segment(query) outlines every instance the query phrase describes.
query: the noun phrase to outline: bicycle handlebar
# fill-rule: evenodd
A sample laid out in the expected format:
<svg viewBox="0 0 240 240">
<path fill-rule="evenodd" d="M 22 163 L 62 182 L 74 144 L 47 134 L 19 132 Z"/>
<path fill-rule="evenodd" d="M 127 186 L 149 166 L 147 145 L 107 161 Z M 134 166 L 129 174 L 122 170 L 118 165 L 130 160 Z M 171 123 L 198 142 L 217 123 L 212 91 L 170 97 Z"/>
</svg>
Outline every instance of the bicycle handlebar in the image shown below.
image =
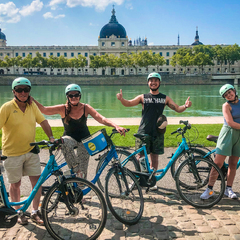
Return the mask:
<svg viewBox="0 0 240 240">
<path fill-rule="evenodd" d="M 56 147 L 63 143 L 65 141 L 61 138 L 59 139 L 57 139 L 53 142 L 48 141 L 44 140 L 40 141 L 41 142 L 36 142 L 30 143 L 30 146 L 41 145 L 45 145 L 49 147 Z"/>
<path fill-rule="evenodd" d="M 182 130 L 182 128 L 179 128 L 175 131 L 170 134 L 173 134 L 178 133 L 184 135 L 186 133 L 187 129 L 191 129 L 191 124 L 187 123 L 189 122 L 187 121 L 180 120 L 179 122 L 180 124 L 184 124 L 185 125 Z"/>
</svg>

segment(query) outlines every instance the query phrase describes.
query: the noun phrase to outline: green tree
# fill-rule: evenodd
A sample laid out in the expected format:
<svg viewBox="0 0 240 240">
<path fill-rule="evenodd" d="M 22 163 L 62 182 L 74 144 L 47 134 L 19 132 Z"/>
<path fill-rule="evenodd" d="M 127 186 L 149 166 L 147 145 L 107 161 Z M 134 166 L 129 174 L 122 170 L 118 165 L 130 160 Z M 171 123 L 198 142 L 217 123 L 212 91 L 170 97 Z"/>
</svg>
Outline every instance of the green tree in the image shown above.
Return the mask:
<svg viewBox="0 0 240 240">
<path fill-rule="evenodd" d="M 193 65 L 198 66 L 199 68 L 199 72 L 201 68 L 202 72 L 202 74 L 204 70 L 204 66 L 209 65 L 214 65 L 213 61 L 212 63 L 212 59 L 208 54 L 201 52 L 194 54 L 193 59 Z"/>
<path fill-rule="evenodd" d="M 147 68 L 151 65 L 155 65 L 155 64 L 152 51 L 142 51 L 144 52 L 140 52 L 137 57 L 137 64 L 139 67 L 143 67 Z"/>
<path fill-rule="evenodd" d="M 57 68 L 58 66 L 58 58 L 51 55 L 47 60 L 47 67 L 51 68 L 50 69 L 50 72 L 52 72 L 54 68 Z"/>
<path fill-rule="evenodd" d="M 29 69 L 33 67 L 33 61 L 32 63 L 33 59 L 31 54 L 29 54 L 24 58 L 22 59 L 21 63 L 21 67 L 27 68 L 28 69 L 28 73 L 29 73 Z"/>
<path fill-rule="evenodd" d="M 57 68 L 58 66 L 61 70 L 61 71 L 63 75 L 63 70 L 64 68 L 68 68 L 69 67 L 69 63 L 67 58 L 61 55 L 58 59 L 57 57 Z"/>
<path fill-rule="evenodd" d="M 220 64 L 221 68 L 221 74 L 222 72 L 222 68 L 224 61 L 225 63 L 226 57 L 226 53 L 225 51 L 220 45 L 216 45 L 214 48 L 214 58 L 217 62 L 217 64 Z"/>
<path fill-rule="evenodd" d="M 162 67 L 165 63 L 166 65 L 166 59 L 165 61 L 164 57 L 159 54 L 155 54 L 151 57 L 153 57 L 153 64 L 151 64 L 157 67 L 157 73 L 159 70 L 161 65 Z"/>
<path fill-rule="evenodd" d="M 226 58 L 229 68 L 229 72 L 231 72 L 231 65 L 233 65 L 235 61 L 236 61 L 240 60 L 240 49 L 238 45 L 237 44 L 233 44 L 235 45 L 225 47 L 224 49 L 226 53 Z"/>
<path fill-rule="evenodd" d="M 22 58 L 21 56 L 17 56 L 15 59 L 15 65 L 17 68 L 19 74 L 19 67 L 21 66 Z"/>
<path fill-rule="evenodd" d="M 78 68 L 81 68 L 82 72 L 83 76 L 84 74 L 84 69 L 87 65 L 87 61 L 86 57 L 81 55 L 80 53 L 78 56 L 78 63 L 77 61 Z"/>
<path fill-rule="evenodd" d="M 125 71 L 126 74 L 126 69 L 128 69 L 128 73 L 129 75 L 130 60 L 130 56 L 126 53 L 122 53 L 118 59 L 118 64 L 120 67 L 124 67 Z"/>
<path fill-rule="evenodd" d="M 5 64 L 5 66 L 7 70 L 7 74 L 8 74 L 9 68 L 15 65 L 13 65 L 14 63 L 14 61 L 10 60 L 12 59 L 8 57 L 10 56 L 6 55 L 4 58 Z"/>
<path fill-rule="evenodd" d="M 78 59 L 75 57 L 67 60 L 68 62 L 68 64 L 71 69 L 71 76 L 73 74 L 74 70 L 74 68 L 78 68 Z"/>
</svg>

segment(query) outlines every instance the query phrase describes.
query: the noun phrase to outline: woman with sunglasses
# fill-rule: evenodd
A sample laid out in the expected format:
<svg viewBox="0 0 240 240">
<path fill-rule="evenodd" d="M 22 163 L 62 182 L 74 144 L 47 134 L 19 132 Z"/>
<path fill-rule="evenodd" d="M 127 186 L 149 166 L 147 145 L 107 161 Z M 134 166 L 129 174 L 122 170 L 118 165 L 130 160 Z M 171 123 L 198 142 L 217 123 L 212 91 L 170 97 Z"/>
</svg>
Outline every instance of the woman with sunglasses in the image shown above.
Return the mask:
<svg viewBox="0 0 240 240">
<path fill-rule="evenodd" d="M 66 87 L 65 92 L 67 98 L 67 102 L 65 104 L 45 107 L 33 98 L 32 99 L 37 105 L 43 114 L 48 115 L 60 114 L 64 127 L 64 143 L 62 147 L 62 151 L 63 153 L 69 168 L 72 168 L 74 172 L 78 173 L 79 176 L 85 178 L 87 177 L 87 172 L 89 157 L 89 155 L 82 143 L 81 140 L 89 136 L 90 134 L 87 125 L 87 119 L 88 115 L 92 116 L 95 120 L 104 125 L 114 127 L 121 135 L 125 135 L 125 131 L 128 131 L 124 128 L 120 127 L 100 114 L 92 107 L 88 104 L 82 103 L 80 101 L 82 92 L 80 87 L 76 84 L 71 84 Z M 77 156 L 74 151 L 74 150 L 77 146 Z"/>
</svg>

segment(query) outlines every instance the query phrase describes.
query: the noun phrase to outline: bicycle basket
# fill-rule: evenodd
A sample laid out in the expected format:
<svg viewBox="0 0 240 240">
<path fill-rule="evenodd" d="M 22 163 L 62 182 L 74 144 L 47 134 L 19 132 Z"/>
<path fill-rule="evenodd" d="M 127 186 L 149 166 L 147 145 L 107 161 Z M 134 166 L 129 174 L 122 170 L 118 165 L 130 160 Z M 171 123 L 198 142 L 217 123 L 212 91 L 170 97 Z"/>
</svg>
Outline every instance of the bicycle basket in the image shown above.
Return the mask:
<svg viewBox="0 0 240 240">
<path fill-rule="evenodd" d="M 92 156 L 98 153 L 106 148 L 108 144 L 107 145 L 107 141 L 103 133 L 102 134 L 102 130 L 101 130 L 82 140 L 82 142 L 84 146 L 90 155 Z"/>
</svg>

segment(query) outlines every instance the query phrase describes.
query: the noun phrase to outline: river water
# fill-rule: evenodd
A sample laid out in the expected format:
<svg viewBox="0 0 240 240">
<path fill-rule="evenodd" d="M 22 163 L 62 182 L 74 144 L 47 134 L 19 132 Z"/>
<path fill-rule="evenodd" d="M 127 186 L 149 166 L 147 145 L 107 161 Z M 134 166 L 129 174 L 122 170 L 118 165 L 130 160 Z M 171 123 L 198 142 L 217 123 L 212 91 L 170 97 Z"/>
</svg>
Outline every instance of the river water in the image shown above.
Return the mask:
<svg viewBox="0 0 240 240">
<path fill-rule="evenodd" d="M 196 116 L 222 116 L 222 104 L 224 103 L 224 99 L 220 97 L 219 92 L 221 85 L 175 85 L 177 86 L 169 85 L 161 85 L 160 92 L 167 95 L 175 101 L 179 105 L 183 105 L 188 97 L 189 95 L 193 106 L 182 113 L 177 113 L 167 107 L 165 108 L 164 113 L 167 117 Z M 89 104 L 99 112 L 99 113 L 108 118 L 124 118 L 141 117 L 141 105 L 133 107 L 124 107 L 116 97 L 116 94 L 122 89 L 124 98 L 131 99 L 140 94 L 149 92 L 148 86 L 115 86 L 82 86 L 82 97 L 81 101 Z M 65 89 L 65 86 L 33 86 L 31 93 L 34 98 L 44 105 L 47 106 L 66 103 L 66 98 L 64 93 Z M 0 86 L 0 105 L 12 99 L 13 95 L 11 91 L 11 86 Z M 53 116 L 46 116 L 47 119 L 59 119 L 61 115 L 55 115 Z"/>
</svg>

